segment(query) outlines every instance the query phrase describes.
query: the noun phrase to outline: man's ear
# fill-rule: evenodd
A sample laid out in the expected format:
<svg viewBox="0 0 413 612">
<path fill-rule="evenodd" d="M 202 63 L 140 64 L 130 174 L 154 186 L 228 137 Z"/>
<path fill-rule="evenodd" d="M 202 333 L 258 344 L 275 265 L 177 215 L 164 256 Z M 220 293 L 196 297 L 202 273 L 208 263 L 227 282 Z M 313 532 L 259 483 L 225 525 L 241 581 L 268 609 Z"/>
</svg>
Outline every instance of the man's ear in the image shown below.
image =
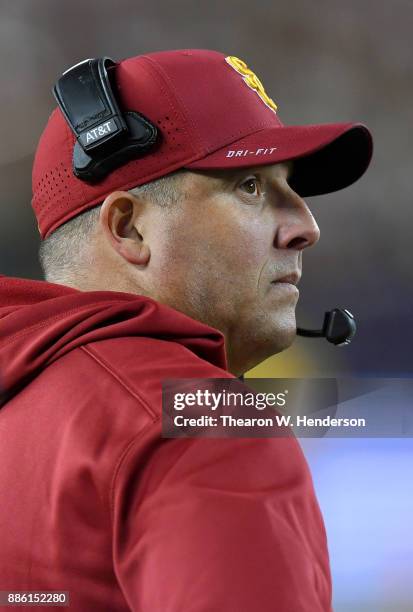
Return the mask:
<svg viewBox="0 0 413 612">
<path fill-rule="evenodd" d="M 113 249 L 123 258 L 127 261 L 132 264 L 144 266 L 149 262 L 150 256 L 150 252 L 149 245 L 145 243 L 142 233 L 142 221 L 145 205 L 142 200 L 125 191 L 115 191 L 106 197 L 101 207 L 99 223 L 104 235 Z"/>
</svg>

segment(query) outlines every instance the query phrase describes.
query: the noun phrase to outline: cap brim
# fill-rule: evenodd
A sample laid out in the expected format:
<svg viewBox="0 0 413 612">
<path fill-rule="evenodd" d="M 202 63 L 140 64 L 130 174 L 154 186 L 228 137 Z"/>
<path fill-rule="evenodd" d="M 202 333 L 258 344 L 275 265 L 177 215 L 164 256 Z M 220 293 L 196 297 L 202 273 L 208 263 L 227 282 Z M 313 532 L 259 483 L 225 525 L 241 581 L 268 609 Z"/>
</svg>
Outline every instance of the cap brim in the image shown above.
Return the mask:
<svg viewBox="0 0 413 612">
<path fill-rule="evenodd" d="M 289 182 L 292 188 L 303 197 L 319 195 L 339 190 L 355 182 L 366 171 L 371 159 L 373 147 L 372 137 L 367 127 L 359 123 L 342 123 L 300 126 L 287 126 L 263 129 L 227 145 L 200 159 L 185 166 L 186 168 L 204 170 L 238 168 L 273 164 L 291 160 L 295 160 Z"/>
</svg>

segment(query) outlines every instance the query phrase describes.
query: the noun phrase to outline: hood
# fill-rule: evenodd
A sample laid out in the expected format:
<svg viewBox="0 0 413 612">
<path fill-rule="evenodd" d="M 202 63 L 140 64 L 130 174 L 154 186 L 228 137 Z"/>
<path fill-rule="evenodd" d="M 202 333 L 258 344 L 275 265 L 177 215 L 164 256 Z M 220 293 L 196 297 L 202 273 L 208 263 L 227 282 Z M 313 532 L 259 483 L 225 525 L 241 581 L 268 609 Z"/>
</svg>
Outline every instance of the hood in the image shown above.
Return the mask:
<svg viewBox="0 0 413 612">
<path fill-rule="evenodd" d="M 8 277 L 0 275 L 0 407 L 35 377 L 37 373 L 74 348 L 95 341 L 126 336 L 141 336 L 173 341 L 183 345 L 198 356 L 223 369 L 227 369 L 223 334 L 217 330 L 191 318 L 176 310 L 147 297 L 122 292 L 102 291 L 81 291 L 62 285 L 42 281 Z"/>
</svg>

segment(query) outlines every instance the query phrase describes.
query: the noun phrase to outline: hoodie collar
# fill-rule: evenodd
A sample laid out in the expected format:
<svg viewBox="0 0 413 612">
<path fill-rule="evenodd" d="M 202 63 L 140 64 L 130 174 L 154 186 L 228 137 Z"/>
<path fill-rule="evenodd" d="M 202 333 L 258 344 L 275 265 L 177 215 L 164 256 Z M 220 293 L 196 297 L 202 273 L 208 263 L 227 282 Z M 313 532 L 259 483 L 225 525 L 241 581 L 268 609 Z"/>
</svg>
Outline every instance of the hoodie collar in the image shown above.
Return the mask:
<svg viewBox="0 0 413 612">
<path fill-rule="evenodd" d="M 95 341 L 126 336 L 143 336 L 172 341 L 181 344 L 203 359 L 223 369 L 227 369 L 223 333 L 151 298 L 122 292 L 102 291 L 81 291 L 62 285 L 42 281 L 0 276 L 0 406 L 40 371 L 74 348 Z"/>
</svg>

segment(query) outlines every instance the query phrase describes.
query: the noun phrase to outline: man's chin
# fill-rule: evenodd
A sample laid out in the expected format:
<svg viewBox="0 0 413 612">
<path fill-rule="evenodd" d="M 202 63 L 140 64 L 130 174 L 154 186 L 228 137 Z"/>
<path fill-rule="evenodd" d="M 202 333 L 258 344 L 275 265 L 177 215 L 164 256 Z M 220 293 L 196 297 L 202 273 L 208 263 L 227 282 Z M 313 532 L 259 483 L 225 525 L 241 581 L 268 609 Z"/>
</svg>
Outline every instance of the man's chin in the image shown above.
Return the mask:
<svg viewBox="0 0 413 612">
<path fill-rule="evenodd" d="M 256 331 L 255 338 L 255 345 L 257 349 L 257 353 L 260 353 L 261 361 L 273 355 L 281 352 L 289 348 L 296 338 L 296 327 L 295 316 L 284 322 L 277 321 L 277 325 L 269 325 L 265 330 L 261 328 L 261 333 Z"/>
<path fill-rule="evenodd" d="M 269 334 L 269 340 L 274 350 L 274 354 L 280 352 L 290 347 L 296 338 L 296 334 L 297 330 L 296 323 L 295 309 L 291 309 L 284 317 L 279 316 L 277 319 L 272 321 L 272 329 Z"/>
<path fill-rule="evenodd" d="M 277 331 L 274 335 L 273 344 L 275 350 L 273 354 L 281 352 L 285 350 L 290 347 L 296 338 L 296 324 L 292 325 Z"/>
<path fill-rule="evenodd" d="M 266 317 L 265 320 L 256 321 L 250 321 L 242 326 L 240 333 L 233 334 L 232 338 L 226 341 L 228 361 L 230 367 L 230 371 L 238 375 L 253 368 L 272 356 L 283 351 L 291 346 L 296 336 L 296 331 L 295 316 L 284 321 L 278 320 L 275 324 Z"/>
</svg>

